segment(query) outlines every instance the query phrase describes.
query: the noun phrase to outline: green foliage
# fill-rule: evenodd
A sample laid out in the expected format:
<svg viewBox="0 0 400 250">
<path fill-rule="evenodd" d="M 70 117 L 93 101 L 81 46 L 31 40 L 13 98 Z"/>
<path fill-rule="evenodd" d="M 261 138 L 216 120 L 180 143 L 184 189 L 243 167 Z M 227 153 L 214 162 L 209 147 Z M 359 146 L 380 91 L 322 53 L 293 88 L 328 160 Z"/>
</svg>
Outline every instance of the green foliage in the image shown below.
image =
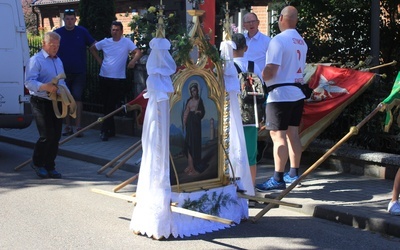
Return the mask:
<svg viewBox="0 0 400 250">
<path fill-rule="evenodd" d="M 346 67 L 353 67 L 361 61 L 368 63 L 371 52 L 371 8 L 372 0 L 365 1 L 349 0 L 295 0 L 289 2 L 299 10 L 299 21 L 297 28 L 306 41 L 309 47 L 307 62 L 337 62 Z M 384 79 L 378 77 L 377 81 L 350 105 L 341 114 L 318 138 L 338 141 L 347 133 L 350 127 L 358 124 L 389 94 L 395 77 L 400 68 L 398 64 L 394 67 L 380 68 L 380 73 L 385 73 L 388 77 Z M 400 58 L 400 25 L 398 7 L 400 0 L 385 0 L 380 2 L 380 63 L 387 63 L 395 60 L 399 62 Z M 394 153 L 400 153 L 400 141 L 396 136 L 400 132 L 398 127 L 394 125 L 389 133 L 383 133 L 384 114 L 379 114 L 364 125 L 357 135 L 348 141 L 358 147 L 378 151 Z M 279 13 L 286 3 L 279 1 L 274 1 L 274 7 Z M 277 34 L 279 30 L 276 22 L 272 26 L 272 35 Z M 367 67 L 376 66 L 367 64 Z"/>
<path fill-rule="evenodd" d="M 158 13 L 159 9 L 154 6 L 150 6 L 144 14 L 140 15 L 133 15 L 132 21 L 129 25 L 133 33 L 133 39 L 137 47 L 141 49 L 143 54 L 146 55 L 150 54 L 150 50 L 149 45 L 150 41 L 155 37 L 157 28 L 158 18 Z M 170 40 L 172 40 L 184 34 L 186 30 L 184 25 L 181 23 L 179 15 L 175 12 L 164 12 L 163 19 L 165 27 L 165 37 Z"/>
<path fill-rule="evenodd" d="M 80 18 L 79 25 L 83 26 L 89 30 L 90 34 L 97 40 L 101 40 L 107 37 L 110 37 L 110 30 L 112 21 L 116 20 L 115 14 L 116 14 L 115 4 L 115 0 L 80 0 L 79 4 L 79 8 Z"/>
<path fill-rule="evenodd" d="M 221 209 L 221 208 L 226 207 L 225 208 L 230 204 L 237 204 L 236 200 L 232 198 L 230 194 L 224 194 L 222 191 L 218 196 L 216 192 L 212 192 L 211 197 L 207 193 L 203 194 L 198 200 L 192 200 L 189 198 L 185 200 L 183 205 L 181 206 L 184 208 L 195 211 L 216 216 L 219 216 Z"/>
</svg>

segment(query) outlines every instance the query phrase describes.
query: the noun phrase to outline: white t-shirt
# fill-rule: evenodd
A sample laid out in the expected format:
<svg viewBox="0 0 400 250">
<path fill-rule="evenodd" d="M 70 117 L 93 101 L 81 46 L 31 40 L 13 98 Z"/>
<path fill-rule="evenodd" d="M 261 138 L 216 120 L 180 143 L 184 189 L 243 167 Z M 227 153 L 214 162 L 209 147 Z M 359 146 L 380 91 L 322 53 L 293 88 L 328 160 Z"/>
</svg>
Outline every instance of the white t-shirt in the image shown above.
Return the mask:
<svg viewBox="0 0 400 250">
<path fill-rule="evenodd" d="M 266 59 L 266 55 L 269 45 L 271 38 L 268 36 L 258 31 L 254 37 L 250 38 L 248 37 L 248 33 L 245 34 L 246 42 L 248 48 L 244 56 L 247 60 L 254 61 L 260 70 L 263 70 L 265 66 Z"/>
<path fill-rule="evenodd" d="M 127 61 L 129 53 L 137 48 L 135 44 L 129 38 L 122 37 L 119 41 L 115 41 L 111 38 L 106 38 L 100 41 L 95 44 L 97 50 L 103 50 L 104 57 L 103 62 L 101 66 L 100 73 L 99 75 L 103 77 L 121 79 L 126 79 L 126 73 Z"/>
<path fill-rule="evenodd" d="M 246 58 L 242 57 L 235 57 L 237 58 L 233 58 L 234 63 L 236 63 L 242 71 L 243 72 L 247 72 L 248 70 L 248 61 Z M 259 76 L 259 77 L 262 81 L 262 76 L 260 68 L 256 65 L 258 64 L 254 64 L 254 73 Z"/>
<path fill-rule="evenodd" d="M 267 53 L 266 64 L 272 64 L 279 65 L 277 73 L 275 77 L 265 82 L 267 87 L 275 84 L 284 83 L 303 83 L 303 75 L 308 47 L 304 40 L 295 29 L 287 29 L 271 39 Z M 268 95 L 267 102 L 280 102 L 295 101 L 305 98 L 302 92 L 297 86 L 284 86 L 273 89 Z"/>
</svg>

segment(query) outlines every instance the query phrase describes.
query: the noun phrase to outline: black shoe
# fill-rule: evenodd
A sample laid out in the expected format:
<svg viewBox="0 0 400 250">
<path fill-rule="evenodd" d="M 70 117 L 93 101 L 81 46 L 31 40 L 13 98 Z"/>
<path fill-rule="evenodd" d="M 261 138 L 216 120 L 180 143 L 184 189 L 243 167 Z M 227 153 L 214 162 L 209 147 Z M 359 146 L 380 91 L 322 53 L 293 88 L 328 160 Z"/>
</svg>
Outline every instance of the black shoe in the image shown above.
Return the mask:
<svg viewBox="0 0 400 250">
<path fill-rule="evenodd" d="M 49 172 L 48 170 L 48 174 L 50 178 L 59 179 L 63 178 L 62 177 L 61 173 L 57 172 L 59 171 L 54 170 L 50 170 Z"/>
<path fill-rule="evenodd" d="M 30 165 L 34 170 L 39 177 L 42 178 L 47 178 L 49 175 L 48 171 L 43 167 L 39 167 L 35 166 L 32 162 Z"/>
<path fill-rule="evenodd" d="M 74 132 L 73 131 L 72 127 L 66 126 L 64 129 L 64 133 L 63 131 L 62 136 L 69 136 L 73 135 Z"/>
<path fill-rule="evenodd" d="M 101 140 L 104 141 L 108 141 L 108 136 L 106 132 L 101 132 L 100 137 Z"/>
</svg>

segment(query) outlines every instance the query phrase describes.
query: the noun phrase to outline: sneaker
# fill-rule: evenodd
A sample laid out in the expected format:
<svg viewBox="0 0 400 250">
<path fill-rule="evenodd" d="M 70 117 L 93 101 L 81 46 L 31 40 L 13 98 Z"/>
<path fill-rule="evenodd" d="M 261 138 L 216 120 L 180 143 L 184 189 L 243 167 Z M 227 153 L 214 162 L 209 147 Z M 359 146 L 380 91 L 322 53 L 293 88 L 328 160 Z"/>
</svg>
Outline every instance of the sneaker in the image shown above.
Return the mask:
<svg viewBox="0 0 400 250">
<path fill-rule="evenodd" d="M 49 172 L 48 170 L 48 174 L 50 178 L 57 179 L 61 179 L 62 177 L 61 173 L 57 172 L 59 171 L 54 170 L 50 170 Z"/>
<path fill-rule="evenodd" d="M 285 183 L 288 185 L 290 185 L 300 177 L 298 176 L 290 177 L 289 173 L 285 173 L 283 178 Z M 298 187 L 302 186 L 301 185 L 301 183 L 299 183 L 295 186 Z"/>
<path fill-rule="evenodd" d="M 40 178 L 47 178 L 48 176 L 49 175 L 47 170 L 43 167 L 39 167 L 35 166 L 32 162 L 30 165 L 32 168 Z"/>
<path fill-rule="evenodd" d="M 63 131 L 62 136 L 70 136 L 74 133 L 72 128 L 70 126 L 66 126 L 64 129 L 64 133 Z"/>
<path fill-rule="evenodd" d="M 262 192 L 270 190 L 281 190 L 286 189 L 286 185 L 284 181 L 280 182 L 276 181 L 272 176 L 269 180 L 261 184 L 256 184 L 255 186 L 256 190 Z"/>
<path fill-rule="evenodd" d="M 400 205 L 399 201 L 394 201 L 396 202 L 390 202 L 388 205 L 388 212 L 392 215 L 400 215 Z"/>
</svg>

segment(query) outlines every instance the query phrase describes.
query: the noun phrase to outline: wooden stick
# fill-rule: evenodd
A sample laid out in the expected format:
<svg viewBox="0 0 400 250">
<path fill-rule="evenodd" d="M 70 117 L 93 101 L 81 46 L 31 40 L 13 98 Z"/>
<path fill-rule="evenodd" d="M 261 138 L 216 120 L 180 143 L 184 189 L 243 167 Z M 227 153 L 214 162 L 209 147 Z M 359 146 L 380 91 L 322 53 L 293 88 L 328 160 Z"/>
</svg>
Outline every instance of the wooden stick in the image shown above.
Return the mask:
<svg viewBox="0 0 400 250">
<path fill-rule="evenodd" d="M 111 166 L 121 158 L 127 154 L 132 150 L 138 146 L 140 143 L 141 145 L 141 140 L 140 140 L 128 148 L 112 160 L 106 164 L 97 171 L 98 174 L 101 174 L 103 171 Z"/>
<path fill-rule="evenodd" d="M 134 176 L 130 178 L 118 185 L 113 189 L 113 192 L 117 192 L 118 191 L 127 185 L 131 183 L 137 179 L 138 178 L 138 174 L 134 175 Z"/>
<path fill-rule="evenodd" d="M 112 170 L 111 170 L 105 175 L 108 177 L 109 177 L 117 170 L 123 165 L 134 155 L 142 148 L 140 143 L 139 145 L 138 143 L 138 146 L 131 152 L 120 162 L 115 166 L 114 166 Z"/>
<path fill-rule="evenodd" d="M 397 61 L 393 60 L 392 62 L 376 66 L 369 68 L 368 67 L 368 71 L 374 70 L 380 68 L 388 66 L 395 65 L 397 64 Z"/>
<path fill-rule="evenodd" d="M 348 133 L 337 143 L 330 149 L 319 159 L 312 165 L 296 180 L 288 187 L 279 194 L 275 199 L 280 201 L 284 197 L 315 169 L 321 164 L 338 148 L 352 136 L 358 134 L 359 129 L 367 122 L 377 113 L 381 110 L 384 104 L 380 103 L 376 108 L 355 127 L 351 127 Z M 275 205 L 272 203 L 270 203 L 265 207 L 253 218 L 253 222 L 255 222 L 271 209 Z"/>
<path fill-rule="evenodd" d="M 252 200 L 260 201 L 268 203 L 271 203 L 279 205 L 287 206 L 297 208 L 302 208 L 302 205 L 300 204 L 291 203 L 273 199 L 262 197 L 260 197 L 252 196 L 240 193 L 237 193 L 238 197 L 247 199 Z"/>
<path fill-rule="evenodd" d="M 233 224 L 233 221 L 219 217 L 199 212 L 179 207 L 173 206 L 177 203 L 173 203 L 175 204 L 170 206 L 172 212 L 178 213 L 202 219 L 209 220 L 222 223 L 224 224 L 231 225 Z M 93 188 L 92 190 L 93 192 L 121 199 L 132 202 L 135 204 L 137 199 L 134 197 L 115 193 Z"/>
</svg>

